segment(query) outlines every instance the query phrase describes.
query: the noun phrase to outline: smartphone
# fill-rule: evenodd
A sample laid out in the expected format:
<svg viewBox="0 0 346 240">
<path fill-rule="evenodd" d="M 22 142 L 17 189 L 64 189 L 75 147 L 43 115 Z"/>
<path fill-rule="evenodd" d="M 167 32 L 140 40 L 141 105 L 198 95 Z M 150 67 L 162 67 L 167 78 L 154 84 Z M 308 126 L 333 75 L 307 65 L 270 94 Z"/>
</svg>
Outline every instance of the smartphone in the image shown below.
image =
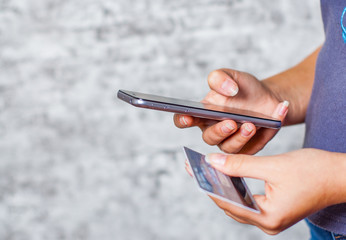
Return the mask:
<svg viewBox="0 0 346 240">
<path fill-rule="evenodd" d="M 192 171 L 192 173 L 198 185 L 199 189 L 206 193 L 219 199 L 251 211 L 258 213 L 260 213 L 260 210 L 251 193 L 244 179 L 240 177 L 231 177 L 226 175 L 214 168 L 208 163 L 205 160 L 205 155 L 204 155 L 186 147 L 184 147 L 184 151 Z"/>
<path fill-rule="evenodd" d="M 230 107 L 198 102 L 187 100 L 172 98 L 155 95 L 123 90 L 118 90 L 117 97 L 122 100 L 137 107 L 146 108 L 163 111 L 184 114 L 196 117 L 214 120 L 222 120 L 231 119 L 239 123 L 250 122 L 259 127 L 278 129 L 281 127 L 281 121 L 257 112 L 250 111 L 242 109 L 230 108 Z"/>
</svg>

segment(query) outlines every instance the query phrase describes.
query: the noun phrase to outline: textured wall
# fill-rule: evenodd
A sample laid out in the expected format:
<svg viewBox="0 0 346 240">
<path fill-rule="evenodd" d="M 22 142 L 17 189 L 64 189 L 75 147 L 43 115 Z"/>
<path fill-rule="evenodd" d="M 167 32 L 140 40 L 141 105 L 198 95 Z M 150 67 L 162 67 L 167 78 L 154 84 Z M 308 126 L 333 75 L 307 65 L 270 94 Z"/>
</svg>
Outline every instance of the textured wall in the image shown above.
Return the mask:
<svg viewBox="0 0 346 240">
<path fill-rule="evenodd" d="M 277 236 L 269 237 L 254 227 L 242 225 L 226 217 L 204 194 L 200 193 L 184 169 L 184 158 L 181 147 L 185 145 L 205 153 L 217 150 L 202 143 L 198 129 L 180 130 L 173 127 L 172 114 L 138 109 L 115 99 L 116 89 L 123 88 L 197 100 L 203 98 L 207 91 L 206 77 L 211 70 L 226 67 L 248 71 L 262 79 L 295 64 L 323 41 L 322 27 L 318 0 L 195 0 L 103 0 L 0 0 L 0 239 L 32 240 L 47 239 L 199 239 L 307 239 L 308 233 L 303 222 Z M 298 126 L 285 129 L 263 150 L 262 154 L 273 154 L 301 148 L 304 127 Z M 253 192 L 261 192 L 261 182 L 249 181 Z"/>
</svg>

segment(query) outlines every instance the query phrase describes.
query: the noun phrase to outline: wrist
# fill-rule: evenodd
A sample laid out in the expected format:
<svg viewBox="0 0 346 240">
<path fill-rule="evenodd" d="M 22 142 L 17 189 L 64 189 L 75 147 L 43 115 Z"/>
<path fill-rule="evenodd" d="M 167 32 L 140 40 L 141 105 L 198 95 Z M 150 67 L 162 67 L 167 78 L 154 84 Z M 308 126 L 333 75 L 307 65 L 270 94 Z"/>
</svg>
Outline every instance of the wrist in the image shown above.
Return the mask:
<svg viewBox="0 0 346 240">
<path fill-rule="evenodd" d="M 264 79 L 260 82 L 262 82 L 264 86 L 277 101 L 280 102 L 287 100 L 288 99 L 285 99 L 280 88 L 280 85 L 276 83 L 274 79 L 270 78 L 266 78 L 268 79 Z"/>
</svg>

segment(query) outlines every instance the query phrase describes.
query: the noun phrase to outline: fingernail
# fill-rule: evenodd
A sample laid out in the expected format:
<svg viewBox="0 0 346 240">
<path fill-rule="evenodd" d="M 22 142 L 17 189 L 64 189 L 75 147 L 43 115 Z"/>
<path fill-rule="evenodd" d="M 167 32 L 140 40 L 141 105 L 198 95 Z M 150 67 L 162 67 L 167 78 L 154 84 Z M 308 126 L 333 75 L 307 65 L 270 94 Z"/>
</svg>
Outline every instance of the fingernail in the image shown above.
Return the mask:
<svg viewBox="0 0 346 240">
<path fill-rule="evenodd" d="M 234 96 L 238 93 L 239 89 L 236 83 L 233 81 L 229 79 L 226 79 L 223 83 L 221 87 L 225 92 L 226 94 L 230 96 Z"/>
<path fill-rule="evenodd" d="M 279 111 L 279 116 L 284 116 L 286 113 L 288 109 L 289 103 L 288 101 L 284 101 Z"/>
<path fill-rule="evenodd" d="M 227 123 L 221 127 L 222 132 L 226 133 L 227 134 L 231 133 L 234 129 L 234 128 L 231 124 Z"/>
<path fill-rule="evenodd" d="M 210 154 L 206 155 L 205 159 L 209 164 L 216 165 L 224 165 L 226 161 L 227 157 L 226 155 L 222 154 Z"/>
<path fill-rule="evenodd" d="M 181 125 L 185 126 L 185 128 L 188 124 L 184 116 L 182 116 L 181 115 L 180 120 Z"/>
<path fill-rule="evenodd" d="M 247 123 L 246 122 L 243 126 L 245 127 L 241 128 L 241 133 L 244 137 L 248 137 L 253 132 L 253 128 L 252 125 L 251 125 Z"/>
</svg>

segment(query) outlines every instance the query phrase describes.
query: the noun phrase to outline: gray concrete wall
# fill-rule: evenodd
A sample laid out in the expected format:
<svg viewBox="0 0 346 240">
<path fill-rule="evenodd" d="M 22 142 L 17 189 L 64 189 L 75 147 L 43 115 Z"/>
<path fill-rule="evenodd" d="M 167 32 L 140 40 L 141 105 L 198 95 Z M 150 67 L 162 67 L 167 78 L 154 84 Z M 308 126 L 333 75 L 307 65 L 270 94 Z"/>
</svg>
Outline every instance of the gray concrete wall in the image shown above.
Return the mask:
<svg viewBox="0 0 346 240">
<path fill-rule="evenodd" d="M 303 222 L 272 238 L 254 227 L 240 224 L 228 218 L 204 194 L 200 193 L 184 169 L 184 158 L 181 147 L 185 145 L 205 153 L 218 150 L 204 144 L 198 129 L 180 130 L 174 127 L 171 114 L 137 109 L 115 99 L 117 89 L 122 88 L 197 100 L 201 100 L 208 90 L 206 79 L 209 72 L 222 67 L 239 69 L 263 78 L 292 66 L 323 42 L 323 33 L 318 0 L 199 0 L 195 1 L 179 0 L 83 0 L 0 0 L 0 239 L 32 240 L 51 239 L 151 239 L 308 239 L 308 232 Z M 261 153 L 274 154 L 300 148 L 303 140 L 304 126 L 285 128 Z M 250 186 L 254 192 L 261 192 L 262 183 L 250 181 Z"/>
</svg>

